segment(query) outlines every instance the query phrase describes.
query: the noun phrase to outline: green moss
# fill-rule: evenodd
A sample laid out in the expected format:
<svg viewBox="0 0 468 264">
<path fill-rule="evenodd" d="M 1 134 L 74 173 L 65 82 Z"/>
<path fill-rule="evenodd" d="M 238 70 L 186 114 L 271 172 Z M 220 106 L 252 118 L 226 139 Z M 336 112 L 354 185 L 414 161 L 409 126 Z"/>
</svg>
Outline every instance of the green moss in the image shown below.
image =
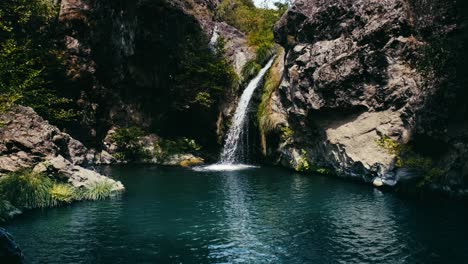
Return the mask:
<svg viewBox="0 0 468 264">
<path fill-rule="evenodd" d="M 377 140 L 377 144 L 381 147 L 389 152 L 390 154 L 395 155 L 399 155 L 401 152 L 402 148 L 401 144 L 394 140 L 386 136 L 385 136 Z"/>
<path fill-rule="evenodd" d="M 283 141 L 287 142 L 292 141 L 292 140 L 294 136 L 294 131 L 289 127 L 282 127 L 281 130 L 282 134 L 281 137 Z"/>
</svg>

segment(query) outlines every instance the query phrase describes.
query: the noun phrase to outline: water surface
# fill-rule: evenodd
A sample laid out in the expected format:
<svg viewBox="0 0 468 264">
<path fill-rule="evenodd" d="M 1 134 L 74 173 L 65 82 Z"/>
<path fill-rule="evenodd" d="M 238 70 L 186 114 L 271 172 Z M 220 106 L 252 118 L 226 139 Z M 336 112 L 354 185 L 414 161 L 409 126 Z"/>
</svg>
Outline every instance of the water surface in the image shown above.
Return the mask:
<svg viewBox="0 0 468 264">
<path fill-rule="evenodd" d="M 452 202 L 419 201 L 400 197 L 393 193 L 383 193 L 371 187 L 333 178 L 300 175 L 276 168 L 257 168 L 237 171 L 219 172 L 194 171 L 187 169 L 144 167 L 108 167 L 105 172 L 124 182 L 127 191 L 119 197 L 107 201 L 77 203 L 66 207 L 31 211 L 17 218 L 6 226 L 23 249 L 29 263 L 388 263 L 466 263 L 468 256 L 468 211 L 466 207 Z"/>
</svg>

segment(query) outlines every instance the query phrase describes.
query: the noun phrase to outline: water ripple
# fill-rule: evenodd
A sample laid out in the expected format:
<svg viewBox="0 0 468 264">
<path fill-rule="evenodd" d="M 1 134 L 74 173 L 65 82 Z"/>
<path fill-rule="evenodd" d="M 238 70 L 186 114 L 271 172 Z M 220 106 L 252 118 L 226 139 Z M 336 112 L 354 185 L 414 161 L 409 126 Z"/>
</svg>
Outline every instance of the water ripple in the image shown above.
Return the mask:
<svg viewBox="0 0 468 264">
<path fill-rule="evenodd" d="M 120 197 L 105 201 L 80 203 L 67 207 L 30 211 L 6 226 L 24 249 L 28 263 L 290 263 L 463 263 L 467 257 L 468 216 L 462 205 L 450 203 L 434 205 L 403 200 L 390 193 L 375 192 L 371 187 L 315 176 L 302 176 L 278 169 L 260 168 L 252 170 L 213 172 L 204 172 L 180 169 L 118 168 L 107 169 L 126 185 L 127 191 Z"/>
</svg>

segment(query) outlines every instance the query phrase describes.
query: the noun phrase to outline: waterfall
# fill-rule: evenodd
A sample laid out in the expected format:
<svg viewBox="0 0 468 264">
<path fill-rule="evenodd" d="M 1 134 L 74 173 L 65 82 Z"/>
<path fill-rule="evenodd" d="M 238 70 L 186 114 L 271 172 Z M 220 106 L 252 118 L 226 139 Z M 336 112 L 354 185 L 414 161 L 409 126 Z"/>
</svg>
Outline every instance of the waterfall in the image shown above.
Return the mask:
<svg viewBox="0 0 468 264">
<path fill-rule="evenodd" d="M 256 77 L 251 80 L 241 97 L 234 115 L 231 126 L 228 132 L 221 156 L 220 164 L 235 164 L 240 162 L 244 162 L 246 157 L 242 154 L 249 148 L 244 143 L 243 138 L 247 136 L 248 130 L 248 115 L 249 105 L 253 94 L 266 73 L 272 65 L 274 60 L 274 56 L 260 71 Z"/>
<path fill-rule="evenodd" d="M 215 50 L 215 48 L 219 38 L 218 28 L 218 24 L 217 26 L 216 24 L 213 30 L 212 37 L 211 37 L 209 45 L 212 50 Z"/>
</svg>

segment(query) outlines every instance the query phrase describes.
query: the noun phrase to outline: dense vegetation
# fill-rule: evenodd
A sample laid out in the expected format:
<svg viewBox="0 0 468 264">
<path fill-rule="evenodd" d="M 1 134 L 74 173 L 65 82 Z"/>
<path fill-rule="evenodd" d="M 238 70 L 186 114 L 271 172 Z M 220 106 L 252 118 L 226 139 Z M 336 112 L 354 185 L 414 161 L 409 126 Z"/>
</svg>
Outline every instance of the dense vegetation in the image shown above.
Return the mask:
<svg viewBox="0 0 468 264">
<path fill-rule="evenodd" d="M 10 216 L 11 212 L 18 210 L 49 207 L 68 204 L 74 201 L 85 200 L 101 200 L 110 197 L 113 192 L 114 183 L 110 181 L 97 182 L 84 188 L 76 188 L 69 184 L 58 182 L 42 174 L 35 173 L 29 170 L 22 170 L 0 178 L 0 222 L 7 220 Z"/>
<path fill-rule="evenodd" d="M 144 130 L 138 127 L 129 127 L 125 128 L 118 128 L 112 135 L 110 139 L 116 147 L 116 153 L 114 153 L 114 157 L 121 161 L 134 162 L 150 161 L 155 159 L 159 162 L 163 162 L 172 156 L 178 154 L 194 154 L 200 151 L 202 147 L 193 139 L 182 137 L 169 139 L 161 138 L 154 139 L 154 142 L 146 142 L 150 145 L 145 145 L 144 137 L 149 135 Z"/>
<path fill-rule="evenodd" d="M 37 112 L 53 122 L 58 123 L 71 120 L 76 114 L 69 106 L 70 100 L 61 96 L 60 84 L 63 79 L 63 49 L 57 35 L 57 19 L 58 9 L 51 0 L 1 0 L 0 5 L 0 110 L 5 110 L 13 104 L 20 104 L 33 107 Z"/>
<path fill-rule="evenodd" d="M 275 3 L 276 9 L 257 8 L 251 0 L 223 0 L 217 9 L 217 14 L 218 18 L 246 33 L 248 37 L 249 44 L 256 49 L 256 56 L 255 60 L 248 62 L 243 69 L 243 75 L 244 79 L 248 79 L 257 73 L 260 69 L 275 52 L 275 46 L 273 28 L 275 24 L 288 7 L 288 3 L 284 4 L 279 2 Z"/>
</svg>

